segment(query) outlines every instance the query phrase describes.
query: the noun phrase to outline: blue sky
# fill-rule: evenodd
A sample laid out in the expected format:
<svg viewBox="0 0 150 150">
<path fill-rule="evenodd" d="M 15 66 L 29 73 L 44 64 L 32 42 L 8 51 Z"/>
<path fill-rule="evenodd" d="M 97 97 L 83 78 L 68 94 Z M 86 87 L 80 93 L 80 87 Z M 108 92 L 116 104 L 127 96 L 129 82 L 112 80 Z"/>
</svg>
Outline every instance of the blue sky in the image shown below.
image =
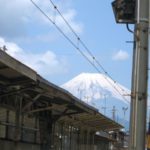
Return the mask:
<svg viewBox="0 0 150 150">
<path fill-rule="evenodd" d="M 60 85 L 66 82 L 82 72 L 97 72 L 93 68 L 72 46 L 56 29 L 51 23 L 46 20 L 42 15 L 32 4 L 30 0 L 17 0 L 13 1 L 5 0 L 0 0 L 0 20 L 1 24 L 0 33 L 0 47 L 4 45 L 8 48 L 7 52 L 18 59 L 36 70 L 40 74 L 50 81 L 58 85 Z M 99 1 L 95 0 L 88 1 L 82 0 L 52 0 L 58 7 L 58 8 L 84 42 L 93 53 L 99 61 L 114 79 L 128 88 L 130 89 L 132 60 L 132 50 L 133 45 L 125 42 L 127 41 L 132 41 L 133 35 L 128 32 L 125 25 L 116 24 L 111 6 L 112 0 Z M 58 14 L 57 15 L 49 1 L 50 0 L 33 0 L 54 20 L 55 20 L 58 25 L 76 44 L 77 41 L 67 27 Z M 79 48 L 83 49 L 79 44 Z"/>
</svg>

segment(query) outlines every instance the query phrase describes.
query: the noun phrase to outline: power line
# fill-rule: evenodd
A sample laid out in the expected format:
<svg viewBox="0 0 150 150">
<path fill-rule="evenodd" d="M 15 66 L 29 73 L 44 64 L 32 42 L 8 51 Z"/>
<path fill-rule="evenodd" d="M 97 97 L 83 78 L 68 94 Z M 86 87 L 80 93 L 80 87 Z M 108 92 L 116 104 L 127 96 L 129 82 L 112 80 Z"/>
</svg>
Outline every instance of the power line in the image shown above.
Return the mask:
<svg viewBox="0 0 150 150">
<path fill-rule="evenodd" d="M 57 29 L 68 41 L 69 42 L 70 42 L 72 46 L 80 52 L 83 57 L 85 57 L 88 62 L 100 73 L 101 73 L 99 70 L 90 60 L 79 48 L 78 46 L 77 48 L 77 45 L 63 32 L 57 24 L 56 26 L 56 24 L 43 10 L 32 0 L 30 0 L 39 11 L 52 23 L 54 24 L 54 25 Z"/>
<path fill-rule="evenodd" d="M 78 46 L 68 37 L 56 23 L 42 10 L 33 0 L 30 0 L 35 7 L 51 22 L 56 28 L 66 39 L 77 51 L 79 51 L 82 56 L 96 69 L 98 73 L 102 73 L 101 72 L 97 66 L 92 62 L 91 61 L 86 54 L 84 54 Z M 129 103 L 127 99 L 122 94 L 118 89 L 118 88 L 114 86 L 111 82 L 111 81 L 108 80 L 107 77 L 104 77 L 107 81 L 120 95 L 123 99 Z M 90 55 L 92 55 L 92 56 L 95 60 L 94 54 L 93 56 L 92 54 L 86 46 L 83 42 L 81 42 L 88 51 Z M 69 25 L 69 22 L 68 24 L 73 31 L 74 31 L 72 27 Z M 80 41 L 81 41 L 79 37 L 77 36 L 79 38 L 76 38 Z M 54 8 L 57 9 L 57 8 L 54 4 Z M 73 33 L 77 35 L 75 32 Z M 100 65 L 100 62 L 99 65 L 101 66 L 103 65 Z M 63 18 L 66 20 L 64 17 Z M 115 84 L 114 80 L 113 81 Z"/>
<path fill-rule="evenodd" d="M 90 59 L 85 55 L 75 43 L 67 36 L 55 22 L 41 9 L 33 0 L 30 0 L 39 11 L 53 24 L 57 29 L 68 41 L 68 43 L 69 41 L 71 45 L 77 50 L 78 50 L 83 57 L 86 58 L 87 62 L 88 61 L 100 74 L 101 72 L 96 65 L 92 63 Z M 123 99 L 129 103 L 128 101 L 121 93 L 117 88 L 117 87 L 114 86 L 107 78 L 108 77 L 104 77 L 111 86 L 121 95 Z M 80 38 L 77 39 L 80 40 Z M 57 8 L 56 6 L 55 9 Z"/>
<path fill-rule="evenodd" d="M 52 5 L 54 8 L 58 13 L 64 21 L 68 27 L 72 32 L 75 36 L 77 38 L 78 42 L 82 43 L 81 44 L 92 58 L 102 70 L 104 73 L 105 74 L 110 78 L 112 79 L 115 84 L 117 84 L 117 83 L 112 77 L 106 70 L 103 66 L 96 58 L 90 50 L 86 45 L 81 39 L 79 36 L 70 24 L 65 18 L 58 8 L 54 3 L 52 0 L 49 0 Z M 121 85 L 118 85 L 120 89 L 124 92 L 126 91 L 121 87 L 119 86 Z M 128 93 L 125 94 L 128 95 Z"/>
<path fill-rule="evenodd" d="M 56 11 L 57 11 L 64 21 L 72 32 L 76 37 L 77 39 L 87 51 L 96 62 L 104 72 L 106 74 L 112 79 L 112 78 L 107 72 L 104 68 L 99 62 L 89 49 L 86 45 L 81 39 L 72 27 L 62 14 L 52 0 L 49 0 L 53 6 Z"/>
</svg>

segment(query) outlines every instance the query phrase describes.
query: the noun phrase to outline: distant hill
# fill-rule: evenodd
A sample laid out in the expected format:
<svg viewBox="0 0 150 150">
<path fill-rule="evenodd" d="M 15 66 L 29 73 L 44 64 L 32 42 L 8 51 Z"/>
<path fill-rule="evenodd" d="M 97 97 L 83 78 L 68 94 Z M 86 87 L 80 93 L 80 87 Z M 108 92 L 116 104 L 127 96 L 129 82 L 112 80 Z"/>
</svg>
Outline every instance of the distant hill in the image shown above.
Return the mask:
<svg viewBox="0 0 150 150">
<path fill-rule="evenodd" d="M 61 86 L 63 88 L 67 90 L 75 96 L 87 103 L 99 109 L 100 112 L 124 125 L 128 130 L 129 115 L 130 109 L 129 110 L 130 98 L 126 95 L 130 94 L 130 90 L 120 84 L 115 82 L 111 79 L 105 75 L 96 73 L 82 73 L 77 76 L 71 80 Z M 125 95 L 125 99 L 121 96 L 121 95 Z M 124 112 L 123 109 L 128 109 Z"/>
</svg>

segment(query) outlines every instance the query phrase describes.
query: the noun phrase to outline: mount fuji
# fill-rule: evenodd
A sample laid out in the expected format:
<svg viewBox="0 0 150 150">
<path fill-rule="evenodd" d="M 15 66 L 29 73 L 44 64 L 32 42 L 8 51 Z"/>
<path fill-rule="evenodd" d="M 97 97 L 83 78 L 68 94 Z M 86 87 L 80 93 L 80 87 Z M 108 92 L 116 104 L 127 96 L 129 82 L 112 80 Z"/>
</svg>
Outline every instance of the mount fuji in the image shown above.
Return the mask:
<svg viewBox="0 0 150 150">
<path fill-rule="evenodd" d="M 108 117 L 122 124 L 127 129 L 128 129 L 130 108 L 130 99 L 129 94 L 130 96 L 130 90 L 118 83 L 114 81 L 110 78 L 107 76 L 103 74 L 93 73 L 82 73 L 77 76 L 71 80 L 61 86 L 63 88 L 67 90 L 75 96 L 79 98 L 81 100 L 93 106 L 99 110 L 102 113 Z"/>
</svg>

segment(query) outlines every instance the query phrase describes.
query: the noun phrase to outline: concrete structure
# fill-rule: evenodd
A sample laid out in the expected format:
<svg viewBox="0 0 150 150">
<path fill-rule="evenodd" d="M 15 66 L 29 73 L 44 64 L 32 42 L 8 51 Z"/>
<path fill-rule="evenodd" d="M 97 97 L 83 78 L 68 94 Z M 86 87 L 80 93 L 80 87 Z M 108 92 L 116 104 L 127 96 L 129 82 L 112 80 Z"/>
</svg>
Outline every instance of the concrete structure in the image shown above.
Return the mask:
<svg viewBox="0 0 150 150">
<path fill-rule="evenodd" d="M 96 137 L 95 134 L 98 131 L 103 131 L 105 132 L 122 128 L 122 126 L 110 119 L 99 113 L 98 110 L 92 107 L 81 101 L 75 97 L 65 90 L 51 83 L 44 79 L 33 70 L 16 60 L 10 56 L 5 52 L 0 50 L 0 146 L 2 150 L 100 150 L 101 145 Z M 107 150 L 108 142 L 102 142 L 104 143 L 102 147 L 106 148 L 102 150 Z"/>
</svg>

